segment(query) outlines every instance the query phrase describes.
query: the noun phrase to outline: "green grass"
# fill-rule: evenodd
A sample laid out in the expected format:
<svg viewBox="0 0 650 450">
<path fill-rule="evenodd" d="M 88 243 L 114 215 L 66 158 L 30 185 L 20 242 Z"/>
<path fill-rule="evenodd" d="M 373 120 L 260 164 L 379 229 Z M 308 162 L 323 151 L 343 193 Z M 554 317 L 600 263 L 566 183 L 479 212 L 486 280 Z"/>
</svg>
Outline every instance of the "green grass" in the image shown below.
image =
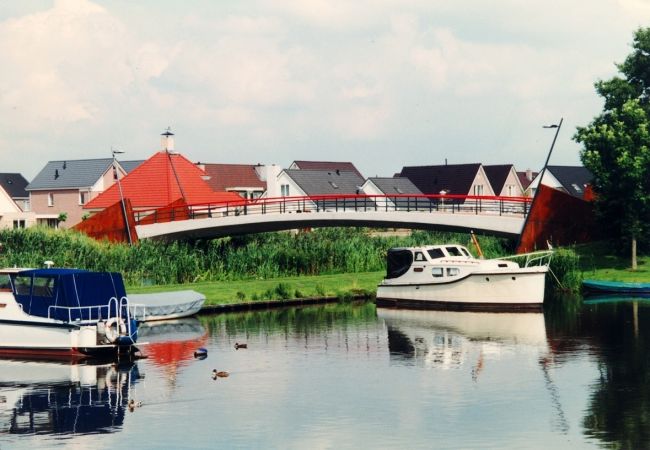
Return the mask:
<svg viewBox="0 0 650 450">
<path fill-rule="evenodd" d="M 617 249 L 615 243 L 607 242 L 596 242 L 598 243 L 585 244 L 576 246 L 575 250 L 579 257 L 580 263 L 579 265 L 584 279 L 589 279 L 624 282 L 650 282 L 650 256 L 646 255 L 638 255 L 638 268 L 635 272 L 631 270 L 631 265 L 630 250 L 628 246 L 622 249 Z M 626 253 L 617 254 L 616 250 L 622 250 Z"/>
<path fill-rule="evenodd" d="M 352 295 L 361 294 L 374 295 L 377 285 L 385 275 L 384 271 L 373 272 L 312 276 L 298 276 L 267 279 L 262 280 L 256 279 L 228 281 L 199 282 L 188 284 L 177 284 L 158 286 L 134 286 L 126 288 L 129 293 L 153 293 L 157 292 L 190 289 L 196 290 L 206 296 L 206 305 L 238 303 L 260 300 L 278 299 L 285 298 L 336 296 L 342 298 L 348 298 Z"/>
</svg>

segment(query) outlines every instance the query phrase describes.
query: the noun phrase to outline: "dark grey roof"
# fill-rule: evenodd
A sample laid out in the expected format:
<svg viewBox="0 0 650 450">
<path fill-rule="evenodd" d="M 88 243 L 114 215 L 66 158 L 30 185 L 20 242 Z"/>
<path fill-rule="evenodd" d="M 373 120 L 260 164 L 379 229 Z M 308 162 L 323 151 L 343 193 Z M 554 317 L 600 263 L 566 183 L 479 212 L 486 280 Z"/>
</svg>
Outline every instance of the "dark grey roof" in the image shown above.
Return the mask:
<svg viewBox="0 0 650 450">
<path fill-rule="evenodd" d="M 29 198 L 29 193 L 24 189 L 28 185 L 28 181 L 19 173 L 0 173 L 0 185 L 11 198 Z"/>
<path fill-rule="evenodd" d="M 59 189 L 89 187 L 95 184 L 102 175 L 108 170 L 112 163 L 112 158 L 104 158 L 100 159 L 94 159 L 58 161 L 50 161 L 46 165 L 26 188 L 26 190 Z"/>
<path fill-rule="evenodd" d="M 121 167 L 125 170 L 127 174 L 129 173 L 140 165 L 145 161 L 143 160 L 132 160 L 130 161 L 118 161 Z"/>
<path fill-rule="evenodd" d="M 320 161 L 313 161 L 297 160 L 292 163 L 295 165 L 301 170 L 326 170 L 333 171 L 337 170 L 342 171 L 350 171 L 355 172 L 358 176 L 363 178 L 363 176 L 354 165 L 353 163 L 349 162 Z"/>
<path fill-rule="evenodd" d="M 476 163 L 474 164 L 440 165 L 432 166 L 419 166 L 403 167 L 400 176 L 408 178 L 413 184 L 425 194 L 438 194 L 444 190 L 449 194 L 458 195 L 468 195 L 472 184 L 482 164 Z"/>
<path fill-rule="evenodd" d="M 421 195 L 422 193 L 408 178 L 400 177 L 375 177 L 369 179 L 372 183 L 378 187 L 380 191 L 387 195 L 400 194 L 414 194 Z"/>
<path fill-rule="evenodd" d="M 498 195 L 503 189 L 505 183 L 509 174 L 513 167 L 513 164 L 508 164 L 504 165 L 493 165 L 483 166 L 484 170 L 492 188 L 495 194 Z"/>
<path fill-rule="evenodd" d="M 356 194 L 360 188 L 364 183 L 364 179 L 352 171 L 306 170 L 294 169 L 292 170 L 285 170 L 288 176 L 304 191 L 306 195 L 325 195 L 348 194 Z"/>
<path fill-rule="evenodd" d="M 569 194 L 582 198 L 587 185 L 591 184 L 593 177 L 592 173 L 589 170 L 582 166 L 554 166 L 548 165 L 547 169 L 560 183 Z"/>
</svg>

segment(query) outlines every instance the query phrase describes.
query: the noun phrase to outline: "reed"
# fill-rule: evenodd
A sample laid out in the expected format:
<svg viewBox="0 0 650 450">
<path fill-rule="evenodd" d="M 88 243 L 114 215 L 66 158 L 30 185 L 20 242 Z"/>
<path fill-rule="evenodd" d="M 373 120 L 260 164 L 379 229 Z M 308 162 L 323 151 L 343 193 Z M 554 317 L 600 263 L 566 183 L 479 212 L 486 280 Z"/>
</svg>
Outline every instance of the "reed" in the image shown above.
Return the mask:
<svg viewBox="0 0 650 450">
<path fill-rule="evenodd" d="M 143 241 L 133 246 L 96 241 L 72 230 L 56 230 L 37 228 L 0 230 L 0 266 L 41 267 L 46 260 L 53 260 L 56 266 L 85 268 L 90 270 L 122 272 L 127 283 L 132 286 L 251 279 L 267 279 L 291 276 L 385 271 L 385 258 L 387 250 L 392 247 L 442 243 L 458 243 L 472 248 L 469 235 L 461 234 L 415 231 L 408 237 L 386 236 L 374 236 L 367 229 L 349 228 L 328 228 L 294 234 L 286 232 L 258 234 L 192 242 L 177 242 Z M 487 258 L 506 254 L 507 241 L 491 237 L 480 237 L 481 245 Z M 273 295 L 285 295 L 289 287 L 284 287 Z"/>
</svg>

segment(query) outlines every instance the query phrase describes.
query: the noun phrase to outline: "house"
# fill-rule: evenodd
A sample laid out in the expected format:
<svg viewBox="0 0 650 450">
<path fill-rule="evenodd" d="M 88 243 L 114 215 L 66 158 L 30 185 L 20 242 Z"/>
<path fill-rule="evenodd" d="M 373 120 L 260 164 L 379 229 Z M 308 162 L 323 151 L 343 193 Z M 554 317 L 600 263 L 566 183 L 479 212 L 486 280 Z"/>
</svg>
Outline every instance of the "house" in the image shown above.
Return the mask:
<svg viewBox="0 0 650 450">
<path fill-rule="evenodd" d="M 563 191 L 581 199 L 585 199 L 585 193 L 589 191 L 588 187 L 590 186 L 593 176 L 589 170 L 582 166 L 553 166 L 549 165 L 544 173 L 542 183 L 547 186 Z M 533 180 L 529 186 L 530 191 L 533 196 L 540 181 L 539 173 Z"/>
<path fill-rule="evenodd" d="M 11 198 L 19 207 L 24 212 L 29 212 L 30 210 L 29 194 L 25 189 L 29 182 L 19 173 L 0 173 L 0 186 Z"/>
<path fill-rule="evenodd" d="M 494 192 L 483 167 L 479 162 L 474 164 L 468 164 L 417 166 L 403 167 L 400 176 L 407 178 L 424 194 L 467 195 L 495 196 Z"/>
<path fill-rule="evenodd" d="M 362 193 L 362 187 L 365 181 L 356 171 L 325 170 L 285 169 L 277 177 L 281 197 L 328 196 L 353 195 Z M 318 205 L 314 202 L 307 202 L 311 208 L 324 208 L 353 207 L 355 199 L 339 200 L 329 200 L 321 199 Z"/>
<path fill-rule="evenodd" d="M 482 167 L 484 169 L 491 186 L 496 196 L 513 197 L 520 197 L 524 195 L 524 190 L 513 164 L 505 164 L 503 165 L 486 165 Z"/>
<path fill-rule="evenodd" d="M 140 165 L 145 161 L 143 160 L 130 160 L 128 161 L 119 161 L 120 166 L 122 167 L 127 174 L 129 173 Z"/>
<path fill-rule="evenodd" d="M 342 172 L 349 171 L 356 173 L 360 178 L 364 178 L 363 176 L 351 162 L 342 162 L 320 161 L 312 161 L 296 160 L 289 166 L 289 170 L 313 170 L 338 171 Z"/>
<path fill-rule="evenodd" d="M 115 174 L 113 168 L 114 158 L 109 158 L 96 159 L 68 160 L 49 161 L 25 189 L 30 195 L 31 210 L 39 214 L 44 214 L 56 217 L 64 213 L 68 218 L 60 225 L 64 227 L 71 227 L 81 221 L 84 214 L 84 205 L 115 184 L 115 176 L 123 177 L 127 172 L 115 161 Z"/>
<path fill-rule="evenodd" d="M 430 201 L 420 198 L 416 202 L 414 198 L 408 198 L 409 195 L 419 196 L 423 194 L 408 178 L 398 177 L 372 177 L 367 179 L 362 188 L 363 193 L 368 195 L 387 196 L 395 196 L 376 200 L 378 207 L 390 210 L 399 209 L 409 210 L 413 209 L 417 209 L 426 204 L 427 209 Z"/>
<path fill-rule="evenodd" d="M 235 192 L 245 199 L 254 199 L 262 197 L 267 189 L 267 184 L 262 178 L 262 165 L 234 164 L 196 164 L 205 171 L 207 184 L 215 191 L 220 191 Z"/>
<path fill-rule="evenodd" d="M 89 212 L 97 212 L 115 204 L 120 201 L 122 197 L 129 199 L 134 210 L 140 210 L 166 207 L 177 201 L 181 201 L 186 204 L 200 204 L 230 202 L 241 202 L 241 197 L 233 192 L 215 192 L 208 184 L 205 179 L 207 175 L 204 171 L 181 154 L 168 150 L 162 150 L 153 155 L 121 179 L 119 184 L 115 184 L 86 204 L 83 208 Z"/>
<path fill-rule="evenodd" d="M 538 174 L 538 172 L 533 172 L 530 168 L 525 171 L 521 171 L 517 172 L 518 177 L 524 191 L 524 196 L 531 196 L 531 192 L 528 188 L 533 180 Z"/>
</svg>

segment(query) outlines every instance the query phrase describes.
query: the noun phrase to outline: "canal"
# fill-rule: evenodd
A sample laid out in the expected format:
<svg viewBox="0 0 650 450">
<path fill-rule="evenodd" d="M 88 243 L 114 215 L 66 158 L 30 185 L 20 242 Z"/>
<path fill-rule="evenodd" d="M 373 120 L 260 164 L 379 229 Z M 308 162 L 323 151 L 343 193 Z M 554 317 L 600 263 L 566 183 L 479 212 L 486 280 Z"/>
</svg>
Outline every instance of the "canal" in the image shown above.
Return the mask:
<svg viewBox="0 0 650 450">
<path fill-rule="evenodd" d="M 587 304 L 557 302 L 542 313 L 500 314 L 465 312 L 382 310 L 369 303 L 351 303 L 205 316 L 142 327 L 140 341 L 149 341 L 144 351 L 149 357 L 130 364 L 114 365 L 0 360 L 0 449 L 77 448 L 283 448 L 592 448 L 596 447 L 647 448 L 650 444 L 650 303 L 608 302 Z M 201 346 L 209 351 L 206 359 L 196 359 L 193 352 Z M 212 378 L 213 370 L 229 372 L 227 377 Z M 248 347 L 236 349 L 236 343 L 245 343 Z"/>
</svg>

